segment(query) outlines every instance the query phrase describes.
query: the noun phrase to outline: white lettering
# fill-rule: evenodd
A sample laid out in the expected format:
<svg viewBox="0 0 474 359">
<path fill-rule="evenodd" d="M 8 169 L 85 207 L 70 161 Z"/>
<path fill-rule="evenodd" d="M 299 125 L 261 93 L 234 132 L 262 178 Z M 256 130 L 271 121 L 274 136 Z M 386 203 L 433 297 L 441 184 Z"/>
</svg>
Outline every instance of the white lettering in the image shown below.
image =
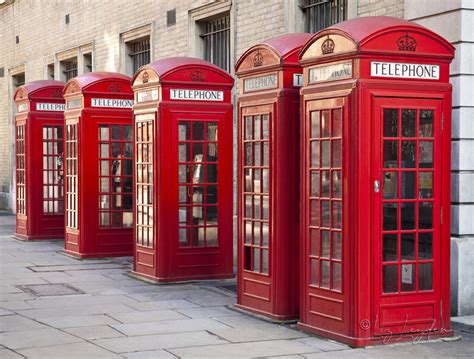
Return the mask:
<svg viewBox="0 0 474 359">
<path fill-rule="evenodd" d="M 37 103 L 36 106 L 36 110 L 39 111 L 63 111 L 65 110 L 65 106 L 64 104 L 54 103 Z"/>
<path fill-rule="evenodd" d="M 173 100 L 180 100 L 203 101 L 224 101 L 224 95 L 223 91 L 206 90 L 186 89 L 170 89 L 170 98 Z"/>
<path fill-rule="evenodd" d="M 154 101 L 158 100 L 158 90 L 156 89 L 152 89 L 154 90 L 148 90 L 137 92 L 137 94 L 136 101 L 139 102 Z"/>
<path fill-rule="evenodd" d="M 275 74 L 269 74 L 271 75 L 267 75 L 255 77 L 244 79 L 244 92 L 256 91 L 266 89 L 276 88 L 277 86 L 277 75 Z"/>
<path fill-rule="evenodd" d="M 110 108 L 132 108 L 133 106 L 133 100 L 127 99 L 116 99 L 96 98 L 92 98 L 91 101 L 91 107 Z"/>
<path fill-rule="evenodd" d="M 405 78 L 428 79 L 439 79 L 440 75 L 440 70 L 439 65 L 419 64 L 403 63 L 379 62 L 371 62 L 371 76 L 380 77 Z"/>
<path fill-rule="evenodd" d="M 309 71 L 309 82 L 313 83 L 321 81 L 327 81 L 338 80 L 352 77 L 352 62 L 347 62 L 328 65 L 311 68 Z"/>
<path fill-rule="evenodd" d="M 295 73 L 294 75 L 293 73 L 293 86 L 296 87 L 302 87 L 303 85 L 303 76 L 304 75 Z"/>
</svg>

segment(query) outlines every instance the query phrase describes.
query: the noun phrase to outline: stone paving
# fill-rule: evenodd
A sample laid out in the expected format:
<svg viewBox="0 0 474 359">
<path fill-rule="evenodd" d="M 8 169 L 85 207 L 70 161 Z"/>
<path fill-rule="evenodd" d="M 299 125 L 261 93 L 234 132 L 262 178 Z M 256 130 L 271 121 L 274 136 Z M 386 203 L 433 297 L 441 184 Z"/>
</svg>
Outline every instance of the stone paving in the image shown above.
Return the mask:
<svg viewBox="0 0 474 359">
<path fill-rule="evenodd" d="M 300 332 L 292 326 L 272 324 L 232 310 L 227 307 L 235 302 L 235 294 L 213 283 L 158 285 L 150 284 L 128 277 L 132 259 L 123 258 L 100 260 L 77 260 L 62 254 L 62 242 L 23 242 L 13 239 L 14 216 L 0 215 L 0 358 L 177 358 L 245 358 L 254 357 L 309 358 L 426 357 L 474 357 L 474 334 L 464 333 L 459 340 L 447 342 L 441 341 L 389 345 L 381 347 L 357 349 Z"/>
</svg>

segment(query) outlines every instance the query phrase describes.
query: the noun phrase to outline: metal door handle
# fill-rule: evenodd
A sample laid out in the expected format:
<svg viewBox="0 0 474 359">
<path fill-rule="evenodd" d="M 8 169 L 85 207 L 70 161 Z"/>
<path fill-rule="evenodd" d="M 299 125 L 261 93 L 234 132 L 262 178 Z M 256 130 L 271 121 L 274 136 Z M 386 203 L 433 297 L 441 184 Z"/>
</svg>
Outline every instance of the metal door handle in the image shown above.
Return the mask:
<svg viewBox="0 0 474 359">
<path fill-rule="evenodd" d="M 377 193 L 380 191 L 380 182 L 377 180 L 375 180 L 374 183 L 374 192 Z"/>
</svg>

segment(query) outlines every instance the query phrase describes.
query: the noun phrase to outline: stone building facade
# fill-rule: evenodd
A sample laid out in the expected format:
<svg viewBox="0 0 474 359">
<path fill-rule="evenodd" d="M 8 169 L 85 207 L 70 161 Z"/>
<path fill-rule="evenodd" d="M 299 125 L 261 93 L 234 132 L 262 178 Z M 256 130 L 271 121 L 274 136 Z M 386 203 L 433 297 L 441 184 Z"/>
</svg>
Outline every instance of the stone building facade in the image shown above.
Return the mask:
<svg viewBox="0 0 474 359">
<path fill-rule="evenodd" d="M 114 71 L 132 75 L 134 66 L 131 59 L 131 52 L 139 53 L 134 44 L 141 42 L 149 47 L 149 60 L 170 56 L 192 56 L 207 58 L 205 34 L 209 33 L 209 24 L 225 18 L 225 26 L 229 39 L 229 51 L 226 56 L 228 70 L 232 73 L 235 62 L 246 49 L 258 42 L 285 33 L 305 31 L 309 20 L 309 7 L 320 0 L 183 0 L 167 1 L 145 0 L 0 0 L 0 208 L 15 211 L 14 154 L 13 123 L 14 110 L 12 98 L 17 86 L 23 82 L 46 79 L 66 80 L 69 73 L 80 74 L 91 71 Z M 474 0 L 330 0 L 344 6 L 344 18 L 385 15 L 413 20 L 441 34 L 455 45 L 457 53 L 452 69 L 452 82 L 454 90 L 453 107 L 452 241 L 453 245 L 453 314 L 474 313 L 474 263 L 474 189 L 474 101 L 474 64 L 472 60 L 474 52 Z"/>
</svg>

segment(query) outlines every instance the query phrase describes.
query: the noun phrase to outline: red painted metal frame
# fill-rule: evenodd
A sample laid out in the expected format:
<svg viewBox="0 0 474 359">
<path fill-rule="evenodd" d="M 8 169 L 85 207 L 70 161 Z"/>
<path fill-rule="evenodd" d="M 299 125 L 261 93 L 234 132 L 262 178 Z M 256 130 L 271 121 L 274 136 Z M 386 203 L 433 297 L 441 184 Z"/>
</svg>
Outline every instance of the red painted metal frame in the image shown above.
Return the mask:
<svg viewBox="0 0 474 359">
<path fill-rule="evenodd" d="M 238 98 L 238 187 L 237 195 L 238 211 L 237 229 L 238 233 L 238 287 L 236 307 L 277 320 L 292 320 L 299 317 L 299 244 L 297 240 L 299 231 L 299 208 L 298 204 L 299 172 L 298 154 L 299 150 L 299 87 L 293 84 L 293 74 L 302 74 L 302 69 L 298 62 L 298 52 L 311 35 L 303 33 L 278 36 L 251 47 L 241 56 L 236 65 L 236 73 L 240 80 L 240 94 Z M 245 243 L 245 222 L 254 223 L 244 218 L 246 204 L 244 198 L 252 195 L 244 195 L 245 190 L 244 159 L 244 120 L 249 116 L 262 116 L 269 115 L 269 178 L 268 193 L 269 201 L 268 260 L 268 268 L 257 270 L 244 265 L 245 260 L 253 262 L 254 250 Z M 276 74 L 278 80 L 276 87 L 244 92 L 244 82 L 249 79 Z M 262 56 L 262 64 L 255 64 L 254 60 L 258 60 L 259 55 Z"/>
<path fill-rule="evenodd" d="M 301 319 L 297 326 L 306 331 L 357 346 L 394 343 L 400 341 L 413 341 L 453 335 L 450 322 L 450 200 L 451 108 L 451 86 L 449 82 L 449 65 L 454 55 L 454 48 L 445 40 L 424 27 L 403 20 L 385 17 L 368 17 L 346 21 L 316 33 L 300 52 L 300 60 L 304 69 L 304 86 L 301 91 L 302 100 L 301 165 L 301 236 L 302 244 Z M 395 103 L 404 108 L 417 109 L 431 108 L 435 111 L 435 145 L 434 156 L 440 160 L 434 178 L 442 181 L 433 188 L 439 188 L 438 199 L 441 210 L 434 214 L 434 228 L 439 239 L 433 250 L 433 290 L 424 294 L 392 295 L 382 294 L 381 233 L 382 210 L 381 205 L 383 190 L 374 193 L 374 180 L 383 183 L 381 167 L 381 107 Z M 307 179 L 308 157 L 308 114 L 311 107 L 327 108 L 333 106 L 334 101 L 339 101 L 344 108 L 343 129 L 343 248 L 342 291 L 338 297 L 331 290 L 309 286 L 309 271 L 308 202 L 309 184 Z M 371 61 L 377 61 L 431 64 L 440 65 L 440 76 L 438 80 L 375 78 L 370 75 Z M 308 83 L 309 68 L 343 60 L 352 61 L 353 78 L 313 84 Z M 305 52 L 319 39 L 339 35 L 354 42 L 355 46 L 351 51 L 337 53 L 337 42 L 334 54 L 328 54 L 303 60 Z M 396 45 L 396 40 L 408 34 L 417 39 L 417 51 L 400 51 Z M 381 317 L 382 308 L 395 308 L 389 313 L 404 316 L 405 322 L 391 324 Z M 416 321 L 418 308 L 423 305 L 432 307 L 432 316 Z"/>
<path fill-rule="evenodd" d="M 26 110 L 17 112 L 15 116 L 15 127 L 22 125 L 25 130 L 24 138 L 25 178 L 25 194 L 26 206 L 23 211 L 17 209 L 15 238 L 26 240 L 47 240 L 64 238 L 64 214 L 45 214 L 43 208 L 43 128 L 53 126 L 63 128 L 63 111 L 37 111 L 37 103 L 65 104 L 62 95 L 62 91 L 65 84 L 59 81 L 47 80 L 41 80 L 28 83 L 19 88 L 15 93 L 14 100 L 17 106 L 23 106 Z M 17 204 L 19 199 L 17 194 Z"/>
<path fill-rule="evenodd" d="M 66 200 L 66 217 L 68 210 L 77 210 L 77 228 L 68 227 L 66 219 L 65 236 L 65 252 L 73 256 L 81 258 L 98 258 L 122 256 L 130 256 L 133 252 L 133 228 L 109 228 L 101 227 L 99 223 L 99 139 L 98 134 L 100 125 L 127 125 L 132 126 L 132 108 L 91 107 L 92 98 L 119 99 L 133 101 L 133 94 L 130 84 L 130 77 L 121 74 L 108 72 L 92 72 L 69 80 L 64 89 L 64 97 L 66 101 L 66 109 L 64 113 L 66 129 L 69 124 L 77 124 L 77 136 L 78 148 L 77 159 L 78 163 L 77 208 Z M 65 152 L 65 175 L 68 169 L 67 159 L 68 155 L 66 147 Z M 66 180 L 65 189 L 66 197 L 69 190 Z"/>
<path fill-rule="evenodd" d="M 231 93 L 234 81 L 230 75 L 219 68 L 203 60 L 187 57 L 164 58 L 140 68 L 134 76 L 132 82 L 135 94 L 134 121 L 136 139 L 139 121 L 149 115 L 153 128 L 152 144 L 153 150 L 152 175 L 153 217 L 151 221 L 152 237 L 145 245 L 138 236 L 139 229 L 136 224 L 134 229 L 134 266 L 133 273 L 137 276 L 155 282 L 171 282 L 229 278 L 233 277 L 233 232 L 232 213 L 233 209 L 232 180 L 232 156 L 233 130 Z M 178 121 L 200 122 L 207 121 L 218 124 L 218 138 L 217 142 L 218 154 L 217 195 L 218 225 L 218 245 L 197 247 L 192 245 L 185 247 L 179 245 L 178 158 Z M 223 91 L 223 101 L 199 101 L 171 99 L 170 93 L 171 89 L 185 89 Z M 135 199 L 134 208 L 135 224 L 137 219 L 139 205 Z M 137 152 L 135 158 L 135 170 L 137 167 L 137 159 L 141 155 Z M 149 97 L 145 100 L 141 99 L 141 95 L 147 93 Z M 135 181 L 137 174 L 134 170 Z"/>
</svg>

